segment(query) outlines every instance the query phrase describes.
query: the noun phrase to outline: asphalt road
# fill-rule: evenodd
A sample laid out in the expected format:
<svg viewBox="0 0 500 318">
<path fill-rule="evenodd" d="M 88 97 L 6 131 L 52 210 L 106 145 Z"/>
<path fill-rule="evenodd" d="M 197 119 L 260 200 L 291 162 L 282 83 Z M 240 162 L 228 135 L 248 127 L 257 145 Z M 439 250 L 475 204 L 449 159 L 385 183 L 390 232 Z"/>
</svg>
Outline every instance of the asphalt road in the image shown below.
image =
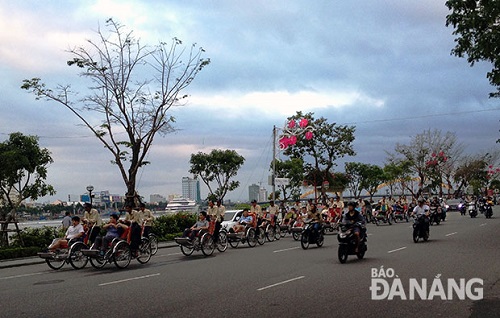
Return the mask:
<svg viewBox="0 0 500 318">
<path fill-rule="evenodd" d="M 493 219 L 461 217 L 458 213 L 450 213 L 447 221 L 431 228 L 430 242 L 414 244 L 411 237 L 411 222 L 377 226 L 368 225 L 368 250 L 363 261 L 351 255 L 346 264 L 340 264 L 337 258 L 337 241 L 335 235 L 327 235 L 324 246 L 302 250 L 299 243 L 290 237 L 253 248 L 245 246 L 204 257 L 198 251 L 189 257 L 183 256 L 178 248 L 161 249 L 148 264 L 142 265 L 134 261 L 126 270 L 118 270 L 112 264 L 99 271 L 90 267 L 76 271 L 68 265 L 58 271 L 51 270 L 44 264 L 2 269 L 0 273 L 0 317 L 265 317 L 326 317 L 339 316 L 364 317 L 500 317 L 500 253 L 497 242 L 500 237 L 500 208 L 495 207 Z M 429 295 L 434 278 L 439 277 L 446 291 L 448 279 L 470 281 L 475 278 L 483 279 L 482 291 L 483 300 L 453 298 L 443 300 L 437 295 L 431 300 L 401 300 L 400 296 L 391 300 L 372 300 L 371 286 L 373 269 L 379 270 L 382 265 L 385 270 L 391 268 L 402 282 L 403 290 L 408 298 L 409 280 L 428 281 L 427 291 Z M 393 278 L 386 281 L 392 286 Z"/>
</svg>

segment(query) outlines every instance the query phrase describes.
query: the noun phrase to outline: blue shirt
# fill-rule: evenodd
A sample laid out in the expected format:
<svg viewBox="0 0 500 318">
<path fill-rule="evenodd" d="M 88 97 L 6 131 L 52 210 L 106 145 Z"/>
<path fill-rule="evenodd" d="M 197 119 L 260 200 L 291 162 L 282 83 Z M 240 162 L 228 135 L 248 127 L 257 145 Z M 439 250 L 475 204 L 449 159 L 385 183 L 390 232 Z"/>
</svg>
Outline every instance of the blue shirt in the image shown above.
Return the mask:
<svg viewBox="0 0 500 318">
<path fill-rule="evenodd" d="M 245 216 L 242 215 L 240 219 L 239 218 L 239 223 L 242 224 L 242 223 L 251 224 L 253 220 L 252 218 L 253 217 L 249 215 L 245 217 Z"/>
</svg>

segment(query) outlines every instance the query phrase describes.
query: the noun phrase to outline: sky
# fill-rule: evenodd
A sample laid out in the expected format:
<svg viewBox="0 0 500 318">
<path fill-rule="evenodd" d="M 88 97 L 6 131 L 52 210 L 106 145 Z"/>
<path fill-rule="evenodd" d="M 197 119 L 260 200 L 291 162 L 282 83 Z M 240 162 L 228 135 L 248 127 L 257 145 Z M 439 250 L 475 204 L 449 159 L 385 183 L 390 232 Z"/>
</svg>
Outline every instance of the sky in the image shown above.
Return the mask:
<svg viewBox="0 0 500 318">
<path fill-rule="evenodd" d="M 171 111 L 176 120 L 176 132 L 156 139 L 147 159 L 152 162 L 139 173 L 137 191 L 148 200 L 150 194 L 181 194 L 181 177 L 188 176 L 190 155 L 200 151 L 208 153 L 213 149 L 234 149 L 246 159 L 237 176 L 241 186 L 225 197 L 237 201 L 248 201 L 248 186 L 252 184 L 267 186 L 272 150 L 272 126 L 283 127 L 287 118 L 298 111 L 311 112 L 332 122 L 357 126 L 353 145 L 357 155 L 338 161 L 336 170 L 343 171 L 344 162 L 353 161 L 382 165 L 397 143 L 409 143 L 412 137 L 428 129 L 455 132 L 458 140 L 466 146 L 465 153 L 482 153 L 498 148 L 500 100 L 487 98 L 492 89 L 485 76 L 492 66 L 487 63 L 477 63 L 472 69 L 466 61 L 449 54 L 454 45 L 453 29 L 445 26 L 447 11 L 443 1 L 433 0 L 352 0 L 309 0 L 143 1 L 121 0 L 74 1 L 0 0 L 0 140 L 6 140 L 11 132 L 40 136 L 40 146 L 50 149 L 54 163 L 49 166 L 48 182 L 55 187 L 57 194 L 40 201 L 66 200 L 69 194 L 84 194 L 87 185 L 92 184 L 96 191 L 107 190 L 114 194 L 125 194 L 125 187 L 117 167 L 110 164 L 111 155 L 68 110 L 54 102 L 36 101 L 33 95 L 21 89 L 23 79 L 39 77 L 50 87 L 69 83 L 83 90 L 90 85 L 65 63 L 72 57 L 66 50 L 83 45 L 108 18 L 112 18 L 134 32 L 143 44 L 153 45 L 177 37 L 187 45 L 195 43 L 205 49 L 204 56 L 212 61 L 183 93 L 190 95 L 187 104 Z M 202 183 L 202 197 L 206 197 L 207 189 Z"/>
</svg>

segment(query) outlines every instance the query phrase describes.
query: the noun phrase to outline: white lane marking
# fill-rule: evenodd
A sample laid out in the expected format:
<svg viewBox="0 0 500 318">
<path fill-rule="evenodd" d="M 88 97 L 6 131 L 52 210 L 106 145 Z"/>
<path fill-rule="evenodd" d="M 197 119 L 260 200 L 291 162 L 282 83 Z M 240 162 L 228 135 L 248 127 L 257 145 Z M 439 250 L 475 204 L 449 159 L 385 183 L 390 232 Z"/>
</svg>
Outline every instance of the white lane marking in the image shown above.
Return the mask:
<svg viewBox="0 0 500 318">
<path fill-rule="evenodd" d="M 4 280 L 16 278 L 20 278 L 25 277 L 37 275 L 44 274 L 43 272 L 38 272 L 36 273 L 23 274 L 19 275 L 5 277 L 1 277 L 0 280 Z"/>
<path fill-rule="evenodd" d="M 266 289 L 274 287 L 291 282 L 297 280 L 299 280 L 305 278 L 305 276 L 301 276 L 294 278 L 277 283 L 267 286 L 257 289 L 257 291 L 261 291 Z"/>
<path fill-rule="evenodd" d="M 301 247 L 291 247 L 293 248 L 289 248 L 278 250 L 273 251 L 273 253 L 277 253 L 291 250 L 298 249 Z"/>
<path fill-rule="evenodd" d="M 153 274 L 142 276 L 136 277 L 120 280 L 104 283 L 99 284 L 98 286 L 104 286 L 108 285 L 121 283 L 131 281 L 136 280 L 153 277 L 155 276 L 159 276 L 161 274 L 159 273 L 155 273 L 157 274 Z"/>
<path fill-rule="evenodd" d="M 400 247 L 402 248 L 398 248 L 394 250 L 389 251 L 386 253 L 391 253 L 402 250 L 406 249 L 408 247 Z"/>
<path fill-rule="evenodd" d="M 454 232 L 450 233 L 445 235 L 446 236 L 451 236 L 456 234 L 459 232 Z"/>
<path fill-rule="evenodd" d="M 484 226 L 488 224 L 486 223 L 482 223 L 484 224 L 480 224 L 479 226 Z"/>
<path fill-rule="evenodd" d="M 373 234 L 372 233 L 368 233 L 367 236 L 372 236 Z"/>
</svg>

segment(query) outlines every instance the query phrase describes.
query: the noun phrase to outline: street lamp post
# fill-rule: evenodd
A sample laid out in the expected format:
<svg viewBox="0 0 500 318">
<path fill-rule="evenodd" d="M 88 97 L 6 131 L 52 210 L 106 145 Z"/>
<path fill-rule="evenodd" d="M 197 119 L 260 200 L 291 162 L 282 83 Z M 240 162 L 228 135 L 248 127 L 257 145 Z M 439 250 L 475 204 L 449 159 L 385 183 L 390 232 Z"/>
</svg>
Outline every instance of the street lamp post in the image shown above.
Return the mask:
<svg viewBox="0 0 500 318">
<path fill-rule="evenodd" d="M 95 188 L 91 185 L 90 185 L 86 187 L 86 189 L 89 193 L 90 203 L 92 206 L 92 192 L 94 189 Z"/>
</svg>

